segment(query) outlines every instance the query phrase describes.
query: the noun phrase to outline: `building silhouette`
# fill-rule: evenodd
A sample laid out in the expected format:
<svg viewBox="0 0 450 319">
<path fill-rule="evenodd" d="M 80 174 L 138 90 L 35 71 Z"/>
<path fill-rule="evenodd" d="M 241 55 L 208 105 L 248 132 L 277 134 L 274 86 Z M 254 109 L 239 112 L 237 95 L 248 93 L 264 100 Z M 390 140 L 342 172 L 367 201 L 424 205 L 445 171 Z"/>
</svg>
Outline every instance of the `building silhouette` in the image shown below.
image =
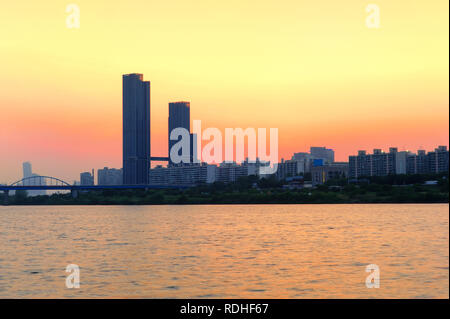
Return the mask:
<svg viewBox="0 0 450 319">
<path fill-rule="evenodd" d="M 348 177 L 349 164 L 346 162 L 334 162 L 332 163 L 326 163 L 322 165 L 316 165 L 318 166 L 313 165 L 311 168 L 311 179 L 312 185 L 321 185 L 332 179 L 340 179 Z"/>
<path fill-rule="evenodd" d="M 407 173 L 410 174 L 426 174 L 428 171 L 428 158 L 425 150 L 418 150 L 417 154 L 410 154 L 407 159 Z"/>
<path fill-rule="evenodd" d="M 163 167 L 160 165 L 150 170 L 150 184 L 157 185 L 175 185 L 194 186 L 200 184 L 210 184 L 216 181 L 216 175 L 217 167 L 214 165 L 203 163 L 199 163 L 197 164 L 174 164 L 167 167 Z"/>
<path fill-rule="evenodd" d="M 30 162 L 24 162 L 23 165 L 23 178 L 27 178 L 32 176 L 32 166 Z"/>
<path fill-rule="evenodd" d="M 280 163 L 278 163 L 276 174 L 278 180 L 283 180 L 289 177 L 298 176 L 298 175 L 302 175 L 306 172 L 304 168 L 299 168 L 300 165 L 305 165 L 303 161 L 299 160 L 289 160 L 285 161 L 283 158 Z M 310 171 L 310 168 L 307 168 L 308 172 Z"/>
<path fill-rule="evenodd" d="M 334 161 L 334 150 L 332 149 L 328 149 L 325 147 L 310 147 L 310 153 L 313 159 L 323 159 L 325 163 L 333 163 Z"/>
<path fill-rule="evenodd" d="M 407 174 L 418 174 L 429 173 L 431 174 L 447 172 L 449 171 L 449 152 L 446 146 L 438 146 L 434 151 L 430 151 L 426 155 L 424 150 L 419 150 L 417 154 L 409 154 L 407 161 Z"/>
<path fill-rule="evenodd" d="M 380 149 L 374 149 L 372 154 L 368 154 L 363 150 L 358 151 L 358 155 L 349 156 L 349 179 L 358 179 L 359 177 L 382 176 L 401 174 L 433 174 L 437 173 L 448 172 L 449 168 L 449 152 L 446 146 L 440 146 L 433 151 L 426 154 L 425 150 L 419 150 L 417 154 L 407 151 L 400 151 L 392 146 L 387 154 Z"/>
<path fill-rule="evenodd" d="M 358 177 L 381 176 L 385 176 L 395 174 L 396 164 L 396 158 L 397 148 L 392 148 L 391 146 L 389 153 L 385 153 L 382 149 L 374 149 L 372 154 L 367 154 L 366 150 L 359 150 L 357 155 L 349 156 L 349 179 L 357 179 Z"/>
<path fill-rule="evenodd" d="M 185 128 L 190 134 L 190 102 L 182 101 L 178 102 L 173 102 L 169 103 L 168 131 L 168 146 L 169 166 L 174 164 L 170 158 L 170 153 L 172 146 L 178 142 L 181 138 L 180 136 L 178 140 L 171 140 L 170 135 L 173 130 L 177 128 Z M 192 134 L 190 136 L 190 154 L 192 160 L 193 148 L 193 142 L 194 138 Z"/>
<path fill-rule="evenodd" d="M 449 170 L 449 151 L 448 151 L 446 146 L 440 146 L 436 148 L 435 149 L 435 150 L 427 154 L 428 164 L 428 172 L 431 173 L 439 173 L 448 172 Z"/>
<path fill-rule="evenodd" d="M 36 174 L 32 172 L 32 164 L 29 162 L 24 162 L 23 165 L 23 178 L 30 178 L 22 182 L 23 186 L 39 186 L 46 185 L 46 183 L 45 178 L 39 176 L 41 175 L 37 174 Z M 45 195 L 46 195 L 46 191 L 44 190 L 30 190 L 26 193 L 30 196 Z"/>
<path fill-rule="evenodd" d="M 334 163 L 334 150 L 323 147 L 310 147 L 310 152 L 302 152 L 294 153 L 291 159 L 284 162 L 281 168 L 279 166 L 280 173 L 282 178 L 290 176 L 300 175 L 303 175 L 311 172 L 311 167 L 319 164 L 321 165 Z M 296 171 L 297 172 L 293 172 L 294 166 Z M 291 163 L 296 161 L 296 164 Z"/>
<path fill-rule="evenodd" d="M 150 81 L 143 81 L 143 74 L 127 74 L 123 76 L 123 184 L 129 185 L 134 184 L 148 184 L 151 148 L 150 143 Z"/>
<path fill-rule="evenodd" d="M 94 171 L 93 169 L 91 174 L 91 172 L 84 172 L 80 173 L 80 185 L 87 186 L 93 186 L 94 184 Z"/>
<path fill-rule="evenodd" d="M 98 169 L 97 172 L 97 185 L 121 185 L 123 180 L 123 174 L 122 169 L 118 169 L 105 167 L 102 169 Z"/>
</svg>

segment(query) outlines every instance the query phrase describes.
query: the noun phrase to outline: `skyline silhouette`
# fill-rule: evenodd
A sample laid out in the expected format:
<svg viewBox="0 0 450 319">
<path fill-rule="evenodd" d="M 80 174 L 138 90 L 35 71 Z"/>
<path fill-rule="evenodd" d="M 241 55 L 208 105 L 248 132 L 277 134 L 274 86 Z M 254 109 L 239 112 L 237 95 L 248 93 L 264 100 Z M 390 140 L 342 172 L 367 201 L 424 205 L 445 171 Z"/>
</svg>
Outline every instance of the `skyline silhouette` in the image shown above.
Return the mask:
<svg viewBox="0 0 450 319">
<path fill-rule="evenodd" d="M 81 24 L 79 29 L 67 29 L 65 8 L 58 1 L 48 0 L 33 4 L 20 0 L 3 4 L 0 19 L 9 26 L 1 45 L 0 56 L 2 62 L 0 136 L 1 153 L 0 182 L 13 182 L 23 161 L 30 160 L 43 173 L 77 179 L 79 172 L 95 167 L 122 167 L 121 74 L 141 72 L 152 82 L 152 154 L 167 154 L 167 104 L 173 101 L 191 101 L 191 119 L 201 119 L 206 127 L 226 128 L 275 127 L 279 129 L 279 159 L 307 150 L 311 145 L 325 145 L 336 150 L 336 160 L 343 161 L 360 149 L 386 148 L 392 146 L 415 151 L 419 149 L 431 150 L 438 145 L 448 145 L 449 136 L 448 85 L 448 2 L 409 1 L 377 1 L 381 11 L 381 28 L 367 28 L 365 5 L 355 0 L 339 3 L 286 2 L 282 7 L 277 1 L 259 1 L 257 7 L 236 0 L 223 3 L 174 1 L 170 3 L 139 2 L 132 6 L 126 1 L 108 2 L 79 0 Z"/>
</svg>

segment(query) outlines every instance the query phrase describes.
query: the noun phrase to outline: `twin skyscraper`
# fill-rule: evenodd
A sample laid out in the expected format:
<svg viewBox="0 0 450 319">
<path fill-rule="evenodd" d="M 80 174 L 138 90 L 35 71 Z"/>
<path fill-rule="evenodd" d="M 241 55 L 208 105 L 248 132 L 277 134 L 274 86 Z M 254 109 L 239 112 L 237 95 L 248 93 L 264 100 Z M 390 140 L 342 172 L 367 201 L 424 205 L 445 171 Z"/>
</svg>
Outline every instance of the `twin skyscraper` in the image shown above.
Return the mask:
<svg viewBox="0 0 450 319">
<path fill-rule="evenodd" d="M 151 157 L 151 145 L 150 138 L 151 134 L 150 123 L 150 92 L 151 88 L 150 81 L 143 81 L 143 74 L 127 74 L 123 76 L 123 174 L 123 183 L 127 185 L 142 184 L 149 184 L 149 172 L 151 160 L 162 160 L 171 162 L 169 157 Z M 175 102 L 169 104 L 168 133 L 168 149 L 169 155 L 171 147 L 178 141 L 170 139 L 170 132 L 176 128 L 183 128 L 190 132 L 190 102 Z M 191 134 L 191 159 L 193 153 L 194 135 Z"/>
</svg>

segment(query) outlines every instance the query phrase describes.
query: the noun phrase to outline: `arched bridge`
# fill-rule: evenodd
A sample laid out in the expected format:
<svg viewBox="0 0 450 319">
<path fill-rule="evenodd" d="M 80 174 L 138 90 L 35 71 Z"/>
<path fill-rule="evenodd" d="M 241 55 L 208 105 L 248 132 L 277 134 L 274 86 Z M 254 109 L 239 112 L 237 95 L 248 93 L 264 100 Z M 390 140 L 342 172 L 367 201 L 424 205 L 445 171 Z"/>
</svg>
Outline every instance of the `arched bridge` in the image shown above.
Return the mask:
<svg viewBox="0 0 450 319">
<path fill-rule="evenodd" d="M 54 177 L 46 176 L 33 175 L 33 176 L 26 177 L 9 185 L 10 187 L 17 186 L 67 186 L 71 186 L 70 184 L 60 179 Z"/>
</svg>

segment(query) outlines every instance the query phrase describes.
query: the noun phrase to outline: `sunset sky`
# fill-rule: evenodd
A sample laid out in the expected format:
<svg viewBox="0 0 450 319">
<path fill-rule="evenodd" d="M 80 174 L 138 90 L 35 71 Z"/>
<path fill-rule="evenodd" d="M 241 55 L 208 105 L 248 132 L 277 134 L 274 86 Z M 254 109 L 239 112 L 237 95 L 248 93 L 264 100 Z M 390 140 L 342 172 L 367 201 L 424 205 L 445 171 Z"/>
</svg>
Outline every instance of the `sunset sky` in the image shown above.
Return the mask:
<svg viewBox="0 0 450 319">
<path fill-rule="evenodd" d="M 122 167 L 122 73 L 143 73 L 145 80 L 151 81 L 151 130 L 152 156 L 167 155 L 167 121 L 169 101 L 186 100 L 191 102 L 191 119 L 201 119 L 203 127 L 279 128 L 279 157 L 290 158 L 294 152 L 307 151 L 310 146 L 325 146 L 335 149 L 337 160 L 346 160 L 359 149 L 398 147 L 402 150 L 432 149 L 449 143 L 449 0 L 346 0 L 342 1 L 260 0 L 218 0 L 125 1 L 73 0 L 80 8 L 80 29 L 66 28 L 66 5 L 72 1 L 50 0 L 32 1 L 14 0 L 0 3 L 0 183 L 9 183 L 22 178 L 22 162 L 31 161 L 35 172 L 69 181 L 78 180 L 80 172 L 105 167 Z M 366 5 L 375 2 L 380 8 L 381 28 L 372 30 L 366 26 Z"/>
</svg>

